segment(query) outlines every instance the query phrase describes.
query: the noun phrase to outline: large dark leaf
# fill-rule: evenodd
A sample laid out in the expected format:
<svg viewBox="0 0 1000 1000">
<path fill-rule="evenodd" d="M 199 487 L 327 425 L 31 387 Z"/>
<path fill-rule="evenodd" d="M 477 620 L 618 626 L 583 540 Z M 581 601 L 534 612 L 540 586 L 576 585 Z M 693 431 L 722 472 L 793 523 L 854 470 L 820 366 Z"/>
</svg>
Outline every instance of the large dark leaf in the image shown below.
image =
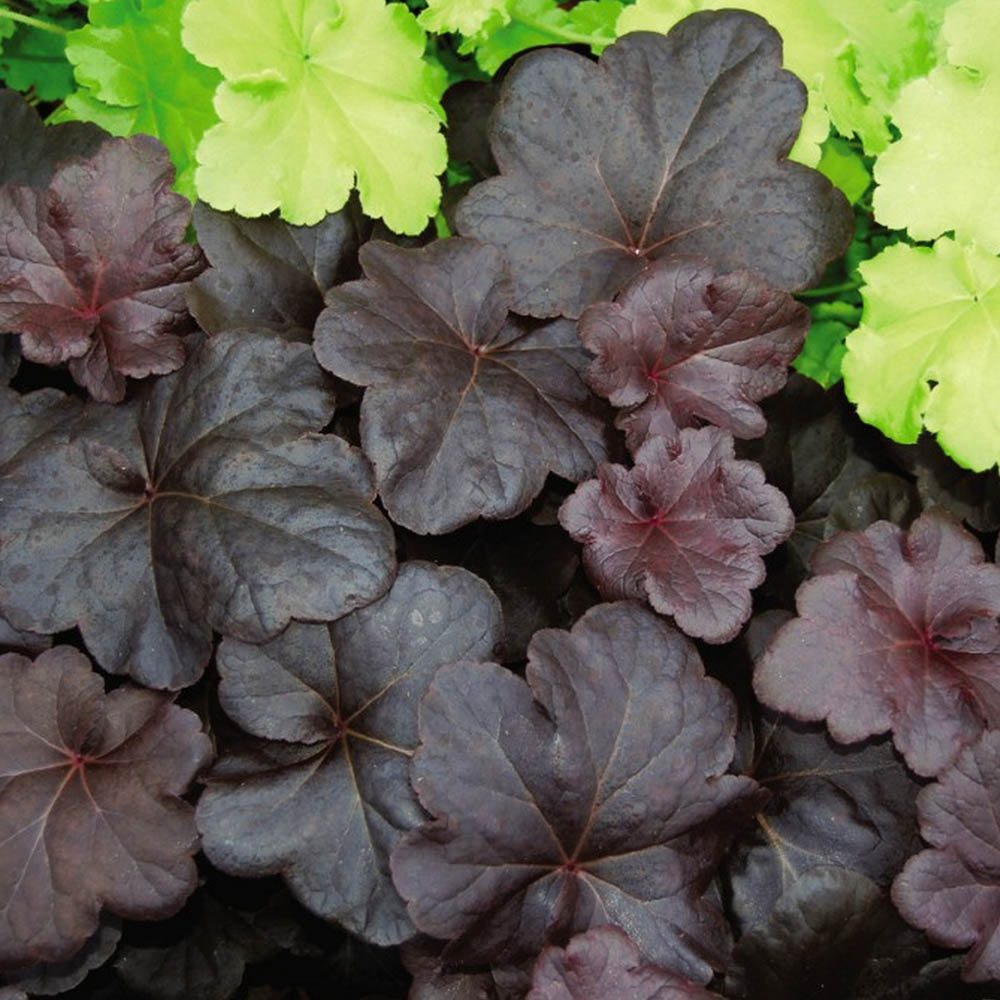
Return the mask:
<svg viewBox="0 0 1000 1000">
<path fill-rule="evenodd" d="M 540 631 L 530 644 L 527 683 L 495 664 L 460 663 L 440 668 L 420 708 L 420 746 L 413 760 L 412 779 L 421 802 L 436 819 L 402 839 L 391 856 L 393 877 L 419 930 L 452 941 L 444 950 L 445 961 L 473 964 L 534 956 L 547 943 L 566 943 L 573 934 L 607 922 L 626 927 L 646 958 L 705 983 L 725 962 L 730 934 L 721 913 L 702 896 L 727 839 L 731 811 L 744 809 L 754 798 L 752 780 L 724 774 L 733 754 L 734 703 L 723 687 L 706 676 L 692 643 L 637 603 L 594 607 L 570 631 Z"/>
<path fill-rule="evenodd" d="M 212 266 L 192 282 L 187 291 L 187 302 L 200 327 L 210 334 L 241 327 L 268 328 L 297 339 L 308 340 L 323 305 L 323 295 L 332 285 L 356 275 L 356 255 L 361 238 L 359 214 L 349 208 L 329 215 L 315 226 L 292 226 L 275 217 L 247 219 L 232 213 L 222 213 L 198 202 L 193 213 L 199 243 Z"/>
<path fill-rule="evenodd" d="M 117 402 L 125 396 L 125 376 L 141 377 L 173 371 L 184 363 L 183 343 L 178 335 L 188 324 L 185 287 L 205 266 L 200 249 L 183 241 L 191 210 L 186 199 L 170 191 L 175 173 L 163 145 L 147 135 L 108 140 L 88 160 L 70 160 L 56 169 L 48 187 L 0 186 L 0 330 L 20 333 L 24 357 L 51 366 L 68 360 L 73 377 L 98 400 Z"/>
<path fill-rule="evenodd" d="M 222 759 L 223 776 L 211 783 L 198 804 L 198 822 L 207 855 L 215 865 L 232 874 L 255 876 L 282 872 L 296 896 L 313 911 L 378 944 L 397 944 L 414 932 L 388 874 L 388 854 L 402 833 L 416 826 L 423 818 L 408 781 L 409 758 L 417 741 L 417 704 L 437 666 L 454 660 L 491 655 L 500 638 L 500 606 L 486 584 L 464 570 L 406 563 L 387 596 L 329 626 L 292 625 L 274 641 L 259 647 L 226 640 L 219 651 L 220 699 L 228 714 L 250 734 L 272 741 L 262 750 L 272 760 L 268 766 L 241 765 L 238 755 Z"/>
<path fill-rule="evenodd" d="M 673 440 L 652 436 L 637 452 L 632 470 L 618 465 L 601 465 L 597 479 L 582 484 L 560 509 L 560 522 L 575 539 L 584 543 L 583 562 L 592 580 L 605 597 L 646 597 L 657 611 L 673 616 L 685 633 L 716 643 L 732 640 L 751 613 L 751 592 L 766 576 L 762 556 L 775 548 L 791 531 L 795 520 L 781 491 L 766 484 L 760 466 L 733 458 L 733 436 L 714 427 L 681 430 Z"/>
<path fill-rule="evenodd" d="M 942 509 L 935 508 L 921 516 L 907 532 L 883 520 L 860 532 L 845 532 L 817 548 L 811 563 L 816 576 L 799 587 L 797 599 L 799 617 L 783 627 L 757 665 L 753 686 L 764 705 L 802 720 L 825 720 L 834 739 L 847 744 L 889 731 L 908 765 L 920 775 L 933 776 L 951 764 L 962 747 L 975 739 L 984 726 L 1000 724 L 1000 568 L 986 562 L 979 542 Z"/>
<path fill-rule="evenodd" d="M 21 94 L 6 88 L 0 91 L 0 133 L 5 139 L 0 145 L 0 184 L 28 185 L 38 188 L 47 187 L 56 166 L 63 161 L 72 157 L 88 157 L 109 137 L 103 130 L 89 123 L 71 123 L 54 126 L 45 126 L 34 109 L 27 104 Z"/>
<path fill-rule="evenodd" d="M 129 673 L 148 686 L 178 688 L 196 681 L 210 656 L 212 628 L 256 643 L 274 636 L 293 618 L 330 620 L 372 600 L 388 587 L 394 567 L 391 528 L 372 505 L 370 473 L 365 458 L 338 438 L 307 433 L 325 426 L 333 401 L 307 347 L 260 333 L 213 337 L 196 349 L 183 371 L 144 389 L 137 400 L 115 409 L 91 404 L 68 440 L 52 434 L 3 465 L 0 481 L 0 609 L 15 627 L 51 633 L 78 624 L 90 650 L 106 670 Z"/>
<path fill-rule="evenodd" d="M 82 946 L 97 928 L 100 908 L 134 919 L 165 917 L 178 910 L 197 884 L 192 856 L 198 847 L 192 809 L 179 798 L 211 752 L 196 715 L 173 706 L 165 695 L 124 685 L 105 696 L 103 683 L 80 652 L 62 645 L 42 654 L 34 663 L 16 653 L 0 657 L 0 967 L 66 959 Z"/>
<path fill-rule="evenodd" d="M 596 928 L 574 937 L 565 948 L 549 947 L 541 955 L 535 967 L 532 988 L 524 1000 L 608 1000 L 611 996 L 618 1000 L 718 1000 L 718 995 L 665 969 L 642 964 L 638 948 L 621 929 L 613 926 Z"/>
<path fill-rule="evenodd" d="M 635 452 L 650 434 L 672 436 L 678 429 L 709 423 L 731 431 L 736 437 L 760 437 L 767 423 L 756 403 L 783 387 L 791 361 L 801 348 L 809 322 L 808 310 L 786 294 L 770 287 L 754 272 L 743 271 L 717 276 L 708 260 L 696 257 L 668 257 L 651 265 L 625 288 L 614 303 L 598 303 L 586 309 L 579 323 L 583 345 L 598 357 L 586 374 L 591 387 L 618 407 L 630 407 L 615 421 L 626 433 L 629 449 Z"/>
<path fill-rule="evenodd" d="M 367 386 L 361 413 L 362 445 L 375 468 L 379 492 L 392 520 L 419 533 L 445 533 L 479 517 L 508 518 L 524 510 L 541 489 L 549 471 L 578 482 L 607 457 L 604 411 L 580 377 L 588 362 L 573 323 L 529 324 L 508 315 L 513 295 L 507 268 L 500 251 L 466 240 L 446 240 L 418 250 L 403 250 L 384 243 L 369 243 L 360 252 L 367 279 L 333 289 L 316 328 L 316 354 L 321 364 L 343 379 Z"/>
<path fill-rule="evenodd" d="M 943 773 L 937 782 L 921 792 L 918 800 L 921 834 L 934 848 L 920 853 L 908 862 L 892 887 L 892 899 L 906 920 L 926 931 L 933 943 L 970 950 L 963 968 L 963 978 L 972 982 L 1000 978 L 1000 827 L 996 818 L 1000 815 L 1000 732 L 991 729 L 962 751 L 954 765 Z"/>
<path fill-rule="evenodd" d="M 802 84 L 781 68 L 781 39 L 764 20 L 746 12 L 702 12 L 685 19 L 666 36 L 641 32 L 627 35 L 606 49 L 599 64 L 563 49 L 526 54 L 505 79 L 491 125 L 491 146 L 502 175 L 476 186 L 457 211 L 462 233 L 503 247 L 513 266 L 516 311 L 538 316 L 578 316 L 589 303 L 609 298 L 652 259 L 668 253 L 704 254 L 723 272 L 753 267 L 778 288 L 793 289 L 812 284 L 828 262 L 845 250 L 854 228 L 848 203 L 818 172 L 784 159 L 798 133 L 806 96 Z"/>
</svg>

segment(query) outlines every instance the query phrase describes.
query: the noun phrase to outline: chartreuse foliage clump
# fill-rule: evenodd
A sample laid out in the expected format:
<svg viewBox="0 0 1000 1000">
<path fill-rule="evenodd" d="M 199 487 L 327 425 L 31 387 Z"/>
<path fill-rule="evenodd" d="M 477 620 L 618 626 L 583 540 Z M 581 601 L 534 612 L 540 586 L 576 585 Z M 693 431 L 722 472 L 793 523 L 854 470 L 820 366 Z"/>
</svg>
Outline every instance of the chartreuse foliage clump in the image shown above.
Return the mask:
<svg viewBox="0 0 1000 1000">
<path fill-rule="evenodd" d="M 88 4 L 14 2 L 0 7 L 0 75 L 27 95 L 0 93 L 0 618 L 0 999 L 73 989 L 104 961 L 85 993 L 204 1000 L 260 995 L 428 1000 L 802 1000 L 983 1000 L 974 980 L 1000 979 L 996 812 L 1000 702 L 1000 495 L 996 373 L 1000 370 L 995 108 L 1000 16 L 986 0 L 747 0 L 747 10 L 721 10 L 715 0 L 442 0 L 93 0 Z M 926 430 L 979 475 L 948 461 L 929 436 L 906 448 L 865 429 L 839 389 L 840 368 L 860 414 L 903 442 Z"/>
<path fill-rule="evenodd" d="M 997 335 L 1000 234 L 1000 124 L 1000 53 L 986 41 L 1000 31 L 1000 8 L 984 0 L 962 0 L 947 11 L 940 37 L 945 59 L 924 78 L 913 81 L 902 90 L 891 112 L 902 136 L 876 161 L 873 205 L 877 221 L 906 231 L 913 240 L 936 240 L 933 247 L 891 246 L 861 267 L 865 308 L 860 328 L 848 338 L 843 365 L 846 389 L 862 416 L 899 442 L 914 443 L 923 427 L 935 434 L 941 447 L 959 463 L 975 470 L 991 469 L 1000 461 L 1000 417 L 996 404 L 996 378 L 1000 346 Z"/>
<path fill-rule="evenodd" d="M 214 207 L 256 217 L 278 209 L 283 219 L 296 224 L 313 224 L 344 205 L 356 184 L 364 211 L 398 232 L 419 234 L 440 200 L 439 175 L 446 167 L 446 146 L 441 132 L 440 78 L 423 59 L 425 39 L 412 14 L 401 4 L 384 5 L 373 0 L 281 0 L 191 0 L 183 14 L 183 42 L 201 63 L 218 68 L 225 79 L 215 94 L 215 109 L 221 121 L 210 129 L 199 146 L 196 184 L 199 195 Z"/>
</svg>

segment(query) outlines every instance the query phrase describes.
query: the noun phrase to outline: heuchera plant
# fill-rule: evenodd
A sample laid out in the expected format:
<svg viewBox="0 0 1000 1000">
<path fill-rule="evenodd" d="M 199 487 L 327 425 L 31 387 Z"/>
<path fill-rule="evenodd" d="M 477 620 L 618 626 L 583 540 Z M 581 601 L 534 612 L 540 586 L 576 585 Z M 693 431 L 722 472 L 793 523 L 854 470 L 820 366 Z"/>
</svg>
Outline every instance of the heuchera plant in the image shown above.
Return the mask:
<svg viewBox="0 0 1000 1000">
<path fill-rule="evenodd" d="M 998 451 L 967 413 L 988 407 L 994 220 L 971 217 L 957 180 L 931 212 L 901 204 L 913 148 L 958 92 L 989 108 L 996 57 L 974 29 L 985 0 L 880 4 L 748 0 L 749 13 L 704 0 L 444 0 L 411 6 L 374 0 L 92 0 L 87 6 L 50 0 L 0 7 L 0 77 L 48 104 L 49 125 L 10 91 L 0 94 L 0 916 L 0 995 L 155 996 L 164 1000 L 341 996 L 403 1000 L 905 1000 L 986 997 L 977 983 L 1000 979 L 997 807 L 1000 701 L 1000 486 L 949 462 L 932 441 L 893 447 L 861 424 L 842 393 L 788 374 L 793 362 L 832 386 L 844 364 L 847 394 L 905 441 L 925 423 L 967 465 L 986 470 Z M 982 351 L 965 399 L 957 343 Z M 906 340 L 905 360 L 880 387 L 878 366 Z"/>
</svg>

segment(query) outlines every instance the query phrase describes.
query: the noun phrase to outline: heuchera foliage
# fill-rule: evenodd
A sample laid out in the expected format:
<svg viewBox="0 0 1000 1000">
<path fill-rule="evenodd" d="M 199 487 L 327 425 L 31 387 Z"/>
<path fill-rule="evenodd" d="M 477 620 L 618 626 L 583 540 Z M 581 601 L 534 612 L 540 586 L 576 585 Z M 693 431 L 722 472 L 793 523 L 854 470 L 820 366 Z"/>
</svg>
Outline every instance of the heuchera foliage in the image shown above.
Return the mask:
<svg viewBox="0 0 1000 1000">
<path fill-rule="evenodd" d="M 754 782 L 724 773 L 732 756 L 735 707 L 730 694 L 705 673 L 691 642 L 634 602 L 594 607 L 569 632 L 542 630 L 531 641 L 525 682 L 496 664 L 455 663 L 438 671 L 420 708 L 420 745 L 414 758 L 413 779 L 420 801 L 435 820 L 403 838 L 391 856 L 394 879 L 418 930 L 452 941 L 445 950 L 445 959 L 470 964 L 531 957 L 539 939 L 558 939 L 607 923 L 626 926 L 645 956 L 705 983 L 725 959 L 729 934 L 721 913 L 701 896 L 735 814 L 754 803 Z"/>
<path fill-rule="evenodd" d="M 361 409 L 361 443 L 374 465 L 379 492 L 394 522 L 421 533 L 444 533 L 479 517 L 508 518 L 524 510 L 540 490 L 549 471 L 578 482 L 608 456 L 604 413 L 581 378 L 587 359 L 573 323 L 561 319 L 540 326 L 511 315 L 513 292 L 507 264 L 497 248 L 454 238 L 422 249 L 406 250 L 376 242 L 367 244 L 360 255 L 367 279 L 333 289 L 316 325 L 315 350 L 320 364 L 342 378 L 368 387 Z"/>
<path fill-rule="evenodd" d="M 125 133 L 149 124 L 215 209 L 167 192 L 172 172 L 155 137 L 108 138 L 90 124 L 43 125 L 25 105 L 1 95 L 0 207 L 7 333 L 0 356 L 0 645 L 0 794 L 0 998 L 68 991 L 192 1000 L 262 995 L 430 1000 L 983 1000 L 984 991 L 959 982 L 997 977 L 996 793 L 1000 579 L 996 564 L 997 482 L 950 467 L 929 441 L 899 451 L 864 429 L 842 397 L 787 374 L 812 312 L 838 340 L 861 316 L 858 275 L 872 275 L 855 356 L 897 322 L 914 340 L 884 402 L 906 397 L 910 436 L 924 419 L 946 444 L 962 377 L 950 358 L 956 343 L 987 353 L 994 252 L 942 234 L 934 248 L 886 248 L 881 260 L 932 264 L 906 285 L 867 258 L 894 239 L 871 223 L 862 152 L 886 145 L 886 110 L 909 74 L 926 71 L 944 4 L 912 0 L 881 16 L 858 2 L 753 0 L 787 23 L 788 49 L 757 15 L 703 11 L 665 35 L 639 32 L 609 44 L 628 17 L 618 0 L 448 0 L 421 18 L 471 34 L 427 39 L 405 6 L 374 1 L 93 0 L 89 26 L 69 40 L 79 88 L 51 122 L 79 111 Z M 846 201 L 820 173 L 787 159 L 821 138 L 801 125 L 805 91 L 784 67 L 821 65 L 813 102 L 845 133 L 822 144 L 820 167 L 858 202 L 856 239 Z M 579 48 L 534 53 L 486 86 L 456 88 L 449 98 L 447 200 L 428 233 L 446 153 L 437 101 L 446 84 L 519 51 L 556 40 Z M 992 61 L 969 27 L 980 0 L 957 0 L 947 15 L 948 77 Z M 31 53 L 0 5 L 1 77 Z M 850 37 L 867 24 L 903 29 L 903 52 Z M 65 0 L 38 0 L 50 29 L 77 23 Z M 957 289 L 944 309 L 932 278 L 946 257 Z M 173 85 L 189 47 L 215 67 Z M 155 36 L 162 58 L 137 70 L 131 53 Z M 966 434 L 961 445 L 990 461 L 994 438 Z M 991 368 L 984 363 L 964 406 L 980 405 Z M 952 325 L 947 350 L 923 352 L 941 323 Z M 245 220 L 218 207 L 285 214 Z M 365 211 L 415 235 L 399 240 Z M 632 16 L 671 16 L 645 0 Z M 835 377 L 815 341 L 815 367 Z"/>
<path fill-rule="evenodd" d="M 187 283 L 205 267 L 200 249 L 182 241 L 191 213 L 187 201 L 169 190 L 175 174 L 163 147 L 150 137 L 139 136 L 126 140 L 109 140 L 88 161 L 66 161 L 56 170 L 47 188 L 0 186 L 0 328 L 20 332 L 24 356 L 48 365 L 69 361 L 73 377 L 98 400 L 116 403 L 125 397 L 125 376 L 141 377 L 177 370 L 185 358 L 180 333 L 187 332 L 188 320 L 184 294 Z"/>
<path fill-rule="evenodd" d="M 478 184 L 458 209 L 461 234 L 504 246 L 513 268 L 516 310 L 537 316 L 578 316 L 589 303 L 609 298 L 653 258 L 676 253 L 705 254 L 722 271 L 753 268 L 778 288 L 791 289 L 811 284 L 848 239 L 851 223 L 846 201 L 820 174 L 784 159 L 796 135 L 805 100 L 801 84 L 781 69 L 780 40 L 763 19 L 725 11 L 686 20 L 667 36 L 638 32 L 607 48 L 599 64 L 561 49 L 523 56 L 505 80 L 490 127 L 491 145 L 502 176 Z"/>
<path fill-rule="evenodd" d="M 591 305 L 580 318 L 579 329 L 584 346 L 597 357 L 587 372 L 587 381 L 595 391 L 623 410 L 616 420 L 634 454 L 649 435 L 672 437 L 678 429 L 708 423 L 731 431 L 737 438 L 762 436 L 767 421 L 755 402 L 778 391 L 786 380 L 790 362 L 800 350 L 809 323 L 807 310 L 790 296 L 768 286 L 756 273 L 746 271 L 716 276 L 708 259 L 673 255 L 655 262 L 625 287 L 614 302 Z"/>
<path fill-rule="evenodd" d="M 210 746 L 194 714 L 175 707 L 161 694 L 126 685 L 105 696 L 103 683 L 80 652 L 62 645 L 40 655 L 34 663 L 14 653 L 0 657 L 0 903 L 0 966 L 68 958 L 96 930 L 98 913 L 103 905 L 119 915 L 139 918 L 166 917 L 177 911 L 197 884 L 193 856 L 198 846 L 192 808 L 179 798 L 210 755 Z"/>
<path fill-rule="evenodd" d="M 672 615 L 685 633 L 717 643 L 732 640 L 751 613 L 750 591 L 765 578 L 763 558 L 791 533 L 795 519 L 782 492 L 765 483 L 761 467 L 752 462 L 735 460 L 731 435 L 714 427 L 680 430 L 674 439 L 653 436 L 636 452 L 634 468 L 602 464 L 597 479 L 583 483 L 559 510 L 560 523 L 584 546 L 583 561 L 596 586 L 606 598 L 645 597 L 661 614 Z"/>
<path fill-rule="evenodd" d="M 974 740 L 983 727 L 1000 722 L 1000 568 L 986 562 L 979 542 L 946 513 L 936 510 L 925 513 L 906 533 L 888 522 L 879 522 L 862 532 L 843 532 L 817 549 L 811 562 L 815 576 L 800 587 L 797 599 L 799 617 L 783 627 L 758 663 L 753 686 L 764 704 L 800 719 L 826 720 L 834 739 L 847 744 L 891 730 L 895 744 L 914 772 L 934 777 L 952 763 L 962 746 Z"/>
</svg>

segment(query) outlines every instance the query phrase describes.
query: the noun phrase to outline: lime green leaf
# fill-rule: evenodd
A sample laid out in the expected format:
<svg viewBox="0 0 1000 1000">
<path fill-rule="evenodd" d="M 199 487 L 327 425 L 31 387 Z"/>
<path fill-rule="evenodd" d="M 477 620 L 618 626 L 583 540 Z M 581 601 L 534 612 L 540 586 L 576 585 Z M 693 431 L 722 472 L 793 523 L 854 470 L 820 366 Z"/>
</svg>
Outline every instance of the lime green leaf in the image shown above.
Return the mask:
<svg viewBox="0 0 1000 1000">
<path fill-rule="evenodd" d="M 475 49 L 477 63 L 485 71 L 493 75 L 507 59 L 525 50 L 539 46 L 557 44 L 586 44 L 597 55 L 616 38 L 615 25 L 624 7 L 620 0 L 583 0 L 567 11 L 556 4 L 556 0 L 512 0 L 509 9 L 509 21 L 502 27 L 498 27 L 481 39 L 471 39 L 465 46 L 466 50 Z"/>
<path fill-rule="evenodd" d="M 425 36 L 406 6 L 370 0 L 193 0 L 184 12 L 184 43 L 202 62 L 219 68 L 226 79 L 216 93 L 215 107 L 222 121 L 207 132 L 199 146 L 196 182 L 199 195 L 213 207 L 255 217 L 280 207 L 282 217 L 294 224 L 313 224 L 345 204 L 356 178 L 364 211 L 398 232 L 418 234 L 437 210 L 441 193 L 438 177 L 448 164 L 445 140 L 441 133 L 440 78 L 423 62 Z"/>
<path fill-rule="evenodd" d="M 951 230 L 960 241 L 974 243 L 1000 253 L 1000 45 L 1000 4 L 993 0 L 962 0 L 949 9 L 943 29 L 949 64 L 937 67 L 926 78 L 912 82 L 901 93 L 891 113 L 903 136 L 878 159 L 875 169 L 876 189 L 872 200 L 877 219 L 888 226 L 907 230 L 913 239 L 930 240 Z"/>
<path fill-rule="evenodd" d="M 510 19 L 508 10 L 511 0 L 428 0 L 428 7 L 419 15 L 418 20 L 422 27 L 428 31 L 438 33 L 457 32 L 467 36 L 475 35 L 485 29 L 488 22 L 491 29 L 507 24 Z"/>
<path fill-rule="evenodd" d="M 1000 259 L 976 246 L 964 246 L 945 236 L 931 248 L 896 244 L 860 266 L 865 282 L 863 323 L 847 340 L 847 352 L 842 366 L 847 396 L 857 405 L 860 416 L 895 440 L 908 444 L 916 441 L 922 426 L 935 433 L 942 448 L 960 464 L 981 472 L 1000 461 L 1000 406 L 997 393 L 1000 363 Z"/>
<path fill-rule="evenodd" d="M 180 19 L 186 0 L 91 0 L 88 25 L 69 34 L 66 52 L 81 88 L 66 99 L 64 110 L 53 119 L 58 121 L 75 120 L 94 122 L 117 136 L 145 133 L 160 139 L 169 151 L 177 173 L 176 190 L 194 200 L 194 151 L 206 128 L 217 120 L 212 107 L 212 94 L 221 78 L 215 71 L 199 64 L 180 44 Z"/>
<path fill-rule="evenodd" d="M 862 157 L 852 145 L 838 136 L 830 136 L 822 146 L 822 154 L 817 167 L 830 181 L 842 191 L 853 206 L 866 192 L 871 182 L 871 175 Z"/>
<path fill-rule="evenodd" d="M 927 71 L 931 64 L 933 47 L 925 14 L 917 2 L 874 2 L 870 0 L 641 0 L 625 10 L 618 21 L 618 34 L 639 30 L 666 31 L 679 20 L 696 10 L 738 7 L 763 15 L 781 34 L 785 44 L 785 66 L 801 78 L 808 88 L 809 103 L 802 129 L 791 158 L 812 166 L 820 161 L 819 144 L 827 137 L 830 121 L 843 136 L 858 136 L 868 154 L 877 154 L 887 146 L 890 138 L 885 116 L 902 83 Z"/>
<path fill-rule="evenodd" d="M 814 320 L 810 327 L 803 349 L 792 364 L 797 371 L 819 383 L 824 389 L 829 388 L 841 380 L 841 363 L 846 350 L 844 340 L 851 330 L 849 326 L 835 320 Z"/>
<path fill-rule="evenodd" d="M 30 25 L 19 24 L 3 46 L 0 62 L 0 77 L 7 86 L 20 91 L 27 91 L 32 88 L 41 101 L 59 101 L 71 92 L 74 86 L 73 71 L 65 55 L 66 39 L 64 34 L 40 29 Z M 80 26 L 78 18 L 61 16 L 50 19 L 55 25 L 68 31 Z M 0 22 L 0 27 L 14 22 Z"/>
</svg>

